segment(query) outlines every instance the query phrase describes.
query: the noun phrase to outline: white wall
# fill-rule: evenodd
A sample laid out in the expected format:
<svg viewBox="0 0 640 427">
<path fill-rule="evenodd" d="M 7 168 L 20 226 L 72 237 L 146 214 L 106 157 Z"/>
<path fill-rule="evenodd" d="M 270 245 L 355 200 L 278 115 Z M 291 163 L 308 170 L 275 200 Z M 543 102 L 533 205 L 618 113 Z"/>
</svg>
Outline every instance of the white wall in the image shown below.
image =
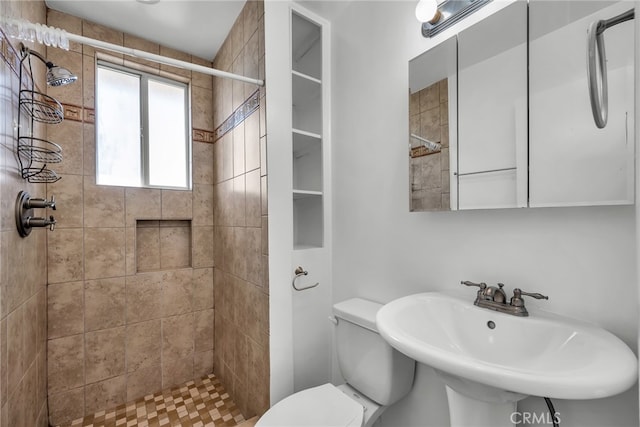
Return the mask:
<svg viewBox="0 0 640 427">
<path fill-rule="evenodd" d="M 517 287 L 550 295 L 547 302 L 530 301 L 529 307 L 538 307 L 591 321 L 613 332 L 635 350 L 638 336 L 638 290 L 636 284 L 635 207 L 550 208 L 434 213 L 409 213 L 407 140 L 408 126 L 408 60 L 450 35 L 450 30 L 431 40 L 423 39 L 413 13 L 415 2 L 352 1 L 306 4 L 333 22 L 333 135 L 334 241 L 333 262 L 334 302 L 357 295 L 383 303 L 411 293 L 457 288 L 461 279 L 505 283 L 508 289 Z M 428 367 L 419 365 L 412 393 L 382 416 L 382 426 L 440 426 L 449 424 L 443 386 Z M 638 396 L 635 388 L 613 398 L 590 401 L 555 401 L 556 409 L 562 414 L 562 426 L 638 426 Z M 521 403 L 520 410 L 545 410 L 542 399 L 530 398 Z M 495 1 L 465 21 L 465 25 L 502 6 L 505 2 Z M 474 291 L 466 290 L 470 299 L 474 297 Z"/>
</svg>

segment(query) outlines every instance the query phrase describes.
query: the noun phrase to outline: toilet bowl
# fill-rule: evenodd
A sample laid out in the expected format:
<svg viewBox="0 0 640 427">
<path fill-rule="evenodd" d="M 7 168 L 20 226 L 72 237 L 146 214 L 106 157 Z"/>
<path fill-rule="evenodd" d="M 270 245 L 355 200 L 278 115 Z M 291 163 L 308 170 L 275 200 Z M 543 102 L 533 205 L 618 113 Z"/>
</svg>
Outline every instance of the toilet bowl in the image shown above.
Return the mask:
<svg viewBox="0 0 640 427">
<path fill-rule="evenodd" d="M 329 383 L 303 390 L 289 396 L 274 405 L 258 420 L 256 427 L 370 427 L 389 406 L 402 398 L 411 390 L 415 368 L 415 361 L 400 353 L 391 347 L 378 335 L 374 316 L 383 305 L 357 297 L 334 305 L 333 312 L 337 320 L 336 333 L 336 347 L 340 369 L 347 383 L 337 386 Z"/>
</svg>

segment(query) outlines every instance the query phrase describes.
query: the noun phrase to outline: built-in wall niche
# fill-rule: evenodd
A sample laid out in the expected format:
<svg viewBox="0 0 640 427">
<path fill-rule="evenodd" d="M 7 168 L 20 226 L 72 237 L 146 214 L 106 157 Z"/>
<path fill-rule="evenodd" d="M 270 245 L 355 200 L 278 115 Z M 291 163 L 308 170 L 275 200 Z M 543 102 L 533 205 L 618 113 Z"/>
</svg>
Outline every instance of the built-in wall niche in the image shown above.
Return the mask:
<svg viewBox="0 0 640 427">
<path fill-rule="evenodd" d="M 191 233 L 191 220 L 136 220 L 136 245 L 135 249 L 137 272 L 147 272 L 191 267 L 192 242 Z"/>
<path fill-rule="evenodd" d="M 294 249 L 318 248 L 323 246 L 323 130 L 322 41 L 322 26 L 292 10 L 291 15 L 291 38 L 292 126 L 292 179 L 293 199 Z"/>
</svg>

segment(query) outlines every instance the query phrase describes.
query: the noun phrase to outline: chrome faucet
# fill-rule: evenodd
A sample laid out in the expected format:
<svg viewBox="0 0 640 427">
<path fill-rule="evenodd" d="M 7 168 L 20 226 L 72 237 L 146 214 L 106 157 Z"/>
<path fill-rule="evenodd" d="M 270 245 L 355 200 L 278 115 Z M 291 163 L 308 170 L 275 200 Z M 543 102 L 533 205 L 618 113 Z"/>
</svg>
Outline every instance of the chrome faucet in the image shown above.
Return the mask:
<svg viewBox="0 0 640 427">
<path fill-rule="evenodd" d="M 548 300 L 548 296 L 543 295 L 539 293 L 531 293 L 523 291 L 516 287 L 513 292 L 513 296 L 508 303 L 507 298 L 503 289 L 504 284 L 498 282 L 497 287 L 493 286 L 488 286 L 485 282 L 477 283 L 466 281 L 461 281 L 461 284 L 468 286 L 475 286 L 479 288 L 474 305 L 500 312 L 523 317 L 528 316 L 528 312 L 525 306 L 522 296 L 529 296 L 536 299 L 544 299 Z"/>
</svg>

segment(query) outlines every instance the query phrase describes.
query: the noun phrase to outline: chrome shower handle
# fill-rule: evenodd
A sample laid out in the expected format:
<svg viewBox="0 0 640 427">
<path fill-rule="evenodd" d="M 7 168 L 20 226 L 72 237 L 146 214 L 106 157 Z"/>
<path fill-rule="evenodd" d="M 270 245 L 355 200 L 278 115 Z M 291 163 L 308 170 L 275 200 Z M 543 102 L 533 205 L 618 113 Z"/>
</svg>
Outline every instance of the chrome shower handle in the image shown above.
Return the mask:
<svg viewBox="0 0 640 427">
<path fill-rule="evenodd" d="M 591 107 L 594 120 L 597 127 L 601 129 L 606 126 L 608 118 L 608 89 L 605 45 L 604 43 L 603 32 L 605 28 L 603 20 L 591 22 L 587 34 L 587 74 L 589 86 L 589 91 Z"/>
</svg>

